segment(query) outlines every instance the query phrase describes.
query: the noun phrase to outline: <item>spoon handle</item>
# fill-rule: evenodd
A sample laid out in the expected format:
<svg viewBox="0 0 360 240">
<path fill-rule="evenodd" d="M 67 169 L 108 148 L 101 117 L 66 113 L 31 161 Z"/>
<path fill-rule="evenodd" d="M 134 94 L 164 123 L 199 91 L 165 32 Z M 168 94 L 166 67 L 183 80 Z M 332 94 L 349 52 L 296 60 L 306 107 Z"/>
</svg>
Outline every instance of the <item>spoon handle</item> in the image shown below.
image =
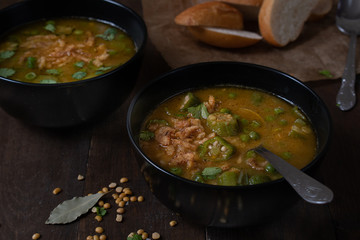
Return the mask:
<svg viewBox="0 0 360 240">
<path fill-rule="evenodd" d="M 307 175 L 295 167 L 291 165 L 281 158 L 276 155 L 265 148 L 261 146 L 258 147 L 253 150 L 259 154 L 270 162 L 273 166 L 289 183 L 302 198 L 306 201 L 310 203 L 317 204 L 323 204 L 331 202 L 333 198 L 333 192 L 327 187 L 321 183 Z"/>
<path fill-rule="evenodd" d="M 350 41 L 346 64 L 343 75 L 342 79 L 341 86 L 337 95 L 336 102 L 337 106 L 343 111 L 345 111 L 349 110 L 354 106 L 356 101 L 355 86 L 355 60 L 356 48 L 357 36 L 355 33 L 351 33 L 350 36 Z"/>
</svg>

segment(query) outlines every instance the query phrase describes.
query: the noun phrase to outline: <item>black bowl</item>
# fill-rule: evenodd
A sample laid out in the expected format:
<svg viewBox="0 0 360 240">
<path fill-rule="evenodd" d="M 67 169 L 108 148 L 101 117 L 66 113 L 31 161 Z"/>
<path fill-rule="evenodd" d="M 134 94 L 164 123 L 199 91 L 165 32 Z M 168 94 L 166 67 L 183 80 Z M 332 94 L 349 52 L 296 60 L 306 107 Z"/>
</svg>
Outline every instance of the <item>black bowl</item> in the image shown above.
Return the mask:
<svg viewBox="0 0 360 240">
<path fill-rule="evenodd" d="M 110 72 L 93 78 L 69 83 L 49 84 L 34 84 L 21 82 L 0 77 L 0 106 L 9 114 L 30 124 L 45 127 L 64 127 L 76 125 L 101 118 L 115 110 L 128 97 L 136 82 L 144 50 L 147 34 L 146 26 L 142 18 L 132 10 L 121 4 L 106 0 L 81 0 L 73 1 L 67 0 L 59 1 L 37 0 L 29 0 L 12 5 L 0 11 L 0 35 L 5 33 L 13 28 L 36 20 L 60 17 L 81 17 L 92 18 L 111 23 L 125 30 L 134 41 L 138 49 L 137 53 L 126 63 Z"/>
<path fill-rule="evenodd" d="M 168 172 L 151 161 L 141 150 L 138 139 L 141 124 L 147 115 L 159 104 L 175 94 L 193 89 L 219 85 L 236 85 L 259 89 L 273 93 L 300 107 L 307 115 L 312 123 L 318 139 L 318 152 L 313 161 L 302 170 L 304 171 L 310 169 L 323 156 L 329 142 L 331 127 L 331 119 L 325 104 L 312 90 L 296 79 L 286 74 L 270 68 L 251 64 L 234 62 L 209 62 L 186 66 L 172 71 L 160 77 L 146 86 L 135 96 L 130 105 L 127 118 L 127 130 L 131 141 L 137 153 L 137 159 L 143 174 L 153 193 L 163 204 L 192 222 L 203 225 L 221 227 L 237 227 L 257 224 L 277 217 L 296 202 L 299 198 L 289 184 L 282 179 L 258 185 L 244 186 L 218 186 L 203 184 L 185 179 Z"/>
</svg>

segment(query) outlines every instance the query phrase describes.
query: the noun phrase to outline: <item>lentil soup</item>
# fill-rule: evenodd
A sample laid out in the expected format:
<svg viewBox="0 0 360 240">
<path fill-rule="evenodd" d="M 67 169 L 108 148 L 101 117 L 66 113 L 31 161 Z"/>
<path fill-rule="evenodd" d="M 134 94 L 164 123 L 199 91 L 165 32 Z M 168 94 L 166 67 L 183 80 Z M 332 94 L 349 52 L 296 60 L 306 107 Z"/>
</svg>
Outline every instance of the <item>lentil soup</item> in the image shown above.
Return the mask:
<svg viewBox="0 0 360 240">
<path fill-rule="evenodd" d="M 216 88 L 200 89 L 174 96 L 156 107 L 143 122 L 140 137 L 140 147 L 150 159 L 165 169 L 175 174 L 188 179 L 209 184 L 234 186 L 257 184 L 281 178 L 280 174 L 266 160 L 259 156 L 251 149 L 261 144 L 293 165 L 298 168 L 302 168 L 312 161 L 316 153 L 317 147 L 317 139 L 309 121 L 303 112 L 297 107 L 274 95 L 259 90 L 236 87 L 214 87 Z"/>
<path fill-rule="evenodd" d="M 92 19 L 78 18 L 60 18 L 58 19 L 37 21 L 15 29 L 3 36 L 0 40 L 0 76 L 15 80 L 33 83 L 62 83 L 76 81 L 94 77 L 112 70 L 128 61 L 136 52 L 136 47 L 132 39 L 121 29 L 112 25 Z"/>
</svg>

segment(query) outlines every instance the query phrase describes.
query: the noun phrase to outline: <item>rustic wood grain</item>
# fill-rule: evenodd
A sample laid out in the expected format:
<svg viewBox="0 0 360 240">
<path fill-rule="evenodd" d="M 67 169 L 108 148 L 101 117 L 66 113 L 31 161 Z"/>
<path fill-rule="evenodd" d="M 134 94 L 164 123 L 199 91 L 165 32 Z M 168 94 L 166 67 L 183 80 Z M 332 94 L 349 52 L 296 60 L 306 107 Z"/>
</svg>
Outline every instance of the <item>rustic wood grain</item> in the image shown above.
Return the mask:
<svg viewBox="0 0 360 240">
<path fill-rule="evenodd" d="M 360 239 L 360 201 L 359 174 L 360 164 L 359 157 L 360 129 L 358 125 L 360 118 L 360 103 L 350 112 L 341 112 L 335 105 L 335 98 L 340 82 L 332 80 L 308 83 L 324 100 L 330 111 L 333 121 L 334 130 L 328 153 L 311 174 L 332 189 L 335 195 L 334 201 L 330 205 L 316 206 L 299 200 L 295 206 L 274 221 L 258 226 L 235 229 L 226 229 L 206 228 L 189 223 L 162 205 L 151 193 L 140 173 L 125 127 L 126 113 L 131 97 L 115 112 L 99 122 L 75 128 L 56 130 L 33 127 L 18 121 L 0 109 L 0 239 L 9 239 L 20 240 L 31 239 L 32 233 L 39 232 L 43 239 L 86 239 L 86 236 L 95 234 L 94 230 L 96 226 L 102 226 L 109 239 L 126 239 L 127 234 L 141 228 L 150 233 L 154 231 L 159 232 L 164 240 L 203 239 L 211 240 L 230 239 L 322 239 L 331 240 Z M 86 214 L 76 221 L 65 225 L 44 225 L 51 210 L 59 203 L 70 198 L 96 192 L 111 182 L 118 182 L 122 176 L 129 177 L 129 182 L 123 185 L 131 188 L 135 195 L 144 195 L 145 201 L 141 203 L 131 203 L 125 207 L 124 219 L 122 223 L 115 222 L 116 209 L 114 205 L 101 223 L 96 222 L 92 213 Z M 138 83 L 132 95 L 151 79 L 170 69 L 149 39 L 147 45 Z M 140 0 L 118 1 L 124 3 L 141 14 Z M 17 0 L 1 0 L 0 9 L 8 6 Z M 64 190 L 58 195 L 53 195 L 52 191 L 57 186 Z M 172 220 L 178 221 L 178 225 L 172 228 L 167 224 Z M 79 173 L 86 177 L 83 181 L 76 180 Z M 103 198 L 113 204 L 111 194 Z M 359 97 L 359 86 L 356 90 Z"/>
</svg>

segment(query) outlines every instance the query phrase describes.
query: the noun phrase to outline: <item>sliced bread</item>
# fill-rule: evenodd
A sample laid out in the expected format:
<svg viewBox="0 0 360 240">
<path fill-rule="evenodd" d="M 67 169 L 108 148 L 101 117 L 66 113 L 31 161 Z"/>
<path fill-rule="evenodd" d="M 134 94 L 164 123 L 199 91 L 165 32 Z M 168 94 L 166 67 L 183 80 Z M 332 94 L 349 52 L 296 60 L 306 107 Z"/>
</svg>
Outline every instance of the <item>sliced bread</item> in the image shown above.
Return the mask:
<svg viewBox="0 0 360 240">
<path fill-rule="evenodd" d="M 303 28 L 305 22 L 309 17 L 312 11 L 318 3 L 318 0 L 264 0 L 259 12 L 259 27 L 261 34 L 266 41 L 271 44 L 275 46 L 280 47 L 284 46 L 298 38 Z"/>
<path fill-rule="evenodd" d="M 243 29 L 243 18 L 242 14 L 239 10 L 234 7 L 222 2 L 215 1 L 211 1 L 195 5 L 185 10 L 179 14 L 175 18 L 175 23 L 179 25 L 188 26 L 205 26 L 225 28 L 234 29 Z"/>
</svg>

